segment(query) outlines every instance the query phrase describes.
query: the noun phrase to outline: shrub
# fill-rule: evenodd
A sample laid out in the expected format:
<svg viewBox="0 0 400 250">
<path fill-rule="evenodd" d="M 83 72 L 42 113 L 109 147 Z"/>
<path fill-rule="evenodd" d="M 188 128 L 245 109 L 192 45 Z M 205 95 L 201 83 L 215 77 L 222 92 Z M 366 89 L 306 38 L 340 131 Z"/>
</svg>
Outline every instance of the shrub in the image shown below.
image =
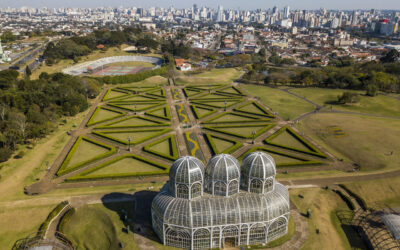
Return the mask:
<svg viewBox="0 0 400 250">
<path fill-rule="evenodd" d="M 351 92 L 344 92 L 342 95 L 338 96 L 338 103 L 341 104 L 354 103 L 358 103 L 360 99 L 360 98 L 359 94 Z"/>
<path fill-rule="evenodd" d="M 377 85 L 373 84 L 369 84 L 366 88 L 366 95 L 370 96 L 372 97 L 377 96 L 378 92 L 379 89 Z"/>
<path fill-rule="evenodd" d="M 65 207 L 69 204 L 68 201 L 64 201 L 60 203 L 49 213 L 49 214 L 43 223 L 41 224 L 37 233 L 37 236 L 39 236 L 42 238 L 44 237 L 50 223 L 64 208 Z"/>
<path fill-rule="evenodd" d="M 4 162 L 8 160 L 11 156 L 13 152 L 14 151 L 7 147 L 1 147 L 0 150 L 0 162 Z"/>
</svg>

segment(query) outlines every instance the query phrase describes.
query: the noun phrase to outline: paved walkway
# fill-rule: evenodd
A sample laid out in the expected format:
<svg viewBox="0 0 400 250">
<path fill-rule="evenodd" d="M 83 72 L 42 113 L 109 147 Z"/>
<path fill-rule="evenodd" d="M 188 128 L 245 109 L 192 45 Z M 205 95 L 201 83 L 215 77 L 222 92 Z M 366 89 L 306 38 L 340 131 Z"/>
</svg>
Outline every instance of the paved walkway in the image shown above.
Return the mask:
<svg viewBox="0 0 400 250">
<path fill-rule="evenodd" d="M 270 248 L 268 249 L 279 250 L 285 250 L 300 249 L 308 239 L 308 223 L 305 217 L 301 215 L 297 209 L 293 209 L 290 213 L 293 220 L 294 220 L 295 224 L 295 232 L 291 239 L 282 245 L 278 247 L 274 248 Z"/>
</svg>

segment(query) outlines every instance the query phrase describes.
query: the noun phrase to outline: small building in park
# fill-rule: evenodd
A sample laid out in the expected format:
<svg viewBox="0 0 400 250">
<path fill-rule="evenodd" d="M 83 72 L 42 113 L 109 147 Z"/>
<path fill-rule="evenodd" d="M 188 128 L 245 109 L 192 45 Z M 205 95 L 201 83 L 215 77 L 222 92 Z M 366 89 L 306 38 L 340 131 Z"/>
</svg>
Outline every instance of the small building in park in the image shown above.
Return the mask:
<svg viewBox="0 0 400 250">
<path fill-rule="evenodd" d="M 154 230 L 164 245 L 187 249 L 202 249 L 231 247 L 266 243 L 274 240 L 286 234 L 288 230 L 288 224 L 290 208 L 289 196 L 287 188 L 275 180 L 276 168 L 274 159 L 269 155 L 262 152 L 255 152 L 248 155 L 243 161 L 242 165 L 231 155 L 222 154 L 212 157 L 206 167 L 196 158 L 189 156 L 181 157 L 172 164 L 169 174 L 170 179 L 154 199 L 152 203 L 152 224 Z"/>
</svg>

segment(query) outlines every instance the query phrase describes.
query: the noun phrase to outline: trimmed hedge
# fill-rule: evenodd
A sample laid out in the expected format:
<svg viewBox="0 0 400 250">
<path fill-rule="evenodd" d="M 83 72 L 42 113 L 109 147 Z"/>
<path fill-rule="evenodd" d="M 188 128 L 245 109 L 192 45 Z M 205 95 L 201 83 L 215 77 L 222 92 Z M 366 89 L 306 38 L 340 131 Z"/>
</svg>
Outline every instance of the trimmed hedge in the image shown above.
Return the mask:
<svg viewBox="0 0 400 250">
<path fill-rule="evenodd" d="M 123 155 L 113 159 L 105 163 L 99 165 L 76 176 L 66 179 L 66 182 L 84 181 L 93 180 L 111 179 L 122 178 L 126 178 L 140 176 L 159 175 L 163 175 L 169 173 L 169 167 L 148 159 L 132 154 L 126 154 L 128 155 Z M 141 172 L 121 174 L 98 175 L 96 176 L 85 176 L 98 170 L 121 160 L 130 157 L 135 159 L 146 163 L 154 166 L 161 169 L 160 171 L 146 172 Z"/>
<path fill-rule="evenodd" d="M 172 117 L 171 119 L 171 113 L 170 108 L 169 106 L 165 106 L 160 108 L 159 108 L 145 112 L 145 114 L 151 116 L 162 119 L 169 121 L 171 121 Z M 166 116 L 162 116 L 152 113 L 152 112 L 160 110 L 163 109 L 164 111 L 164 115 Z"/>
<path fill-rule="evenodd" d="M 138 116 L 130 116 L 107 124 L 102 126 L 95 127 L 95 129 L 115 129 L 120 128 L 118 129 L 128 128 L 132 128 L 151 127 L 158 127 L 169 126 L 170 124 L 163 122 L 158 121 L 150 118 Z M 113 126 L 111 125 L 117 124 L 130 119 L 134 119 L 132 118 L 136 118 L 152 122 L 155 124 L 140 125 L 120 126 Z"/>
<path fill-rule="evenodd" d="M 109 156 L 115 153 L 116 152 L 116 148 L 97 141 L 91 139 L 83 136 L 79 136 L 69 152 L 61 165 L 61 166 L 56 174 L 58 176 L 60 176 L 69 173 L 78 169 L 84 166 Z M 101 147 L 108 149 L 109 151 L 87 160 L 76 164 L 65 169 L 79 146 L 79 145 L 82 141 L 83 140 L 84 140 L 94 144 Z"/>
<path fill-rule="evenodd" d="M 324 154 L 318 149 L 299 135 L 292 129 L 289 127 L 285 126 L 272 135 L 263 141 L 267 144 L 278 147 L 303 153 L 323 158 L 327 158 L 328 157 Z M 290 146 L 282 145 L 277 143 L 273 143 L 272 140 L 278 136 L 286 131 L 302 144 L 309 149 L 309 151 L 302 149 L 295 148 Z"/>
<path fill-rule="evenodd" d="M 364 199 L 357 194 L 355 193 L 344 184 L 340 184 L 337 186 L 339 186 L 345 190 L 347 192 L 353 197 L 354 197 L 354 198 L 363 210 L 367 210 L 368 208 L 367 204 Z"/>
<path fill-rule="evenodd" d="M 122 98 L 131 94 L 124 91 L 110 88 L 106 93 L 103 98 L 102 101 L 106 101 L 114 99 Z M 125 94 L 125 95 L 117 97 L 108 98 L 108 97 L 112 91 L 121 93 Z"/>
<path fill-rule="evenodd" d="M 334 190 L 334 192 L 338 194 L 341 198 L 347 205 L 351 210 L 354 210 L 355 209 L 355 205 L 354 204 L 351 200 L 352 199 L 350 199 L 339 190 Z"/>
<path fill-rule="evenodd" d="M 245 136 L 231 132 L 224 131 L 218 129 L 225 128 L 234 128 L 253 127 L 257 127 L 265 125 L 265 127 L 256 132 L 255 136 L 254 137 L 256 138 L 263 133 L 275 126 L 275 124 L 251 124 L 247 125 L 246 124 L 242 125 L 234 125 L 214 126 L 204 126 L 203 128 L 208 130 L 224 134 L 241 138 L 248 139 L 252 139 L 253 137 L 252 135 L 246 136 Z"/>
<path fill-rule="evenodd" d="M 146 137 L 134 142 L 131 142 L 130 145 L 135 145 L 139 144 L 143 142 L 162 135 L 166 133 L 171 131 L 171 129 L 167 128 L 169 129 L 149 129 L 129 130 L 122 130 L 102 131 L 93 131 L 92 133 L 103 138 L 117 142 L 121 144 L 127 145 L 130 143 L 127 141 L 118 139 L 107 135 L 109 133 L 118 133 L 137 132 L 150 132 L 154 131 L 155 132 L 159 132 L 152 135 Z"/>
<path fill-rule="evenodd" d="M 203 107 L 202 107 L 198 105 L 191 105 L 191 108 L 194 114 L 196 119 L 201 119 L 212 114 L 216 113 L 217 111 L 217 110 L 213 108 Z M 203 109 L 211 111 L 207 113 L 206 114 L 200 115 L 200 111 L 199 113 L 198 108 L 202 108 Z"/>
<path fill-rule="evenodd" d="M 219 114 L 201 123 L 204 124 L 235 124 L 239 123 L 242 124 L 258 122 L 267 122 L 271 120 L 269 119 L 265 119 L 258 117 L 255 116 L 238 113 L 232 112 L 226 112 Z M 238 116 L 246 118 L 254 119 L 255 120 L 239 121 L 229 121 L 219 122 L 215 122 L 213 121 L 224 116 L 226 115 L 231 115 Z"/>
<path fill-rule="evenodd" d="M 214 104 L 217 103 L 223 103 L 224 101 L 228 101 L 233 102 L 233 103 L 226 106 L 228 108 L 237 104 L 243 101 L 243 99 L 227 100 L 221 99 L 223 100 L 197 100 L 191 101 L 191 104 L 197 104 L 210 107 L 213 108 L 218 108 L 220 109 L 225 107 L 224 104 L 218 105 Z"/>
<path fill-rule="evenodd" d="M 215 97 L 207 97 L 209 94 L 210 96 L 209 92 L 204 93 L 204 94 L 196 96 L 189 98 L 189 100 L 194 101 L 208 101 L 217 100 L 215 101 L 234 100 L 243 99 L 243 97 L 241 96 L 229 96 L 225 94 L 217 93 L 211 93 L 211 95 L 215 95 Z"/>
<path fill-rule="evenodd" d="M 260 116 L 265 116 L 271 118 L 275 118 L 275 116 L 273 115 L 267 110 L 258 103 L 256 102 L 249 102 L 236 108 L 233 110 L 235 111 L 247 114 L 255 115 Z M 264 113 L 264 115 L 257 113 L 250 112 L 242 110 L 240 110 L 240 109 L 245 107 L 249 105 L 253 105 L 262 112 Z"/>
<path fill-rule="evenodd" d="M 106 107 L 102 106 L 99 107 L 98 106 L 94 112 L 86 125 L 87 127 L 90 126 L 101 123 L 108 121 L 125 116 L 127 114 L 124 112 L 120 111 Z M 95 122 L 92 121 L 96 118 L 96 117 L 98 114 L 102 109 L 105 110 L 117 113 L 117 114 L 119 114 L 114 117 L 109 118 L 105 119 Z"/>
<path fill-rule="evenodd" d="M 215 91 L 218 93 L 230 95 L 247 96 L 246 95 L 243 91 L 238 88 L 234 86 L 229 86 L 225 88 L 222 88 L 222 89 Z M 234 89 L 237 93 L 224 92 L 224 90 L 228 89 L 230 88 Z"/>
<path fill-rule="evenodd" d="M 143 151 L 156 155 L 168 160 L 172 160 L 173 161 L 178 159 L 179 155 L 179 153 L 177 147 L 176 137 L 175 135 L 171 135 L 164 138 L 162 138 L 145 146 L 144 145 Z M 170 146 L 169 144 L 170 150 L 171 153 L 172 151 L 172 156 L 170 155 L 164 154 L 160 152 L 151 149 L 151 147 L 152 147 L 165 141 L 167 140 L 170 141 Z"/>
<path fill-rule="evenodd" d="M 160 68 L 149 71 L 145 71 L 134 74 L 121 75 L 117 76 L 112 76 L 96 77 L 95 79 L 107 84 L 119 84 L 137 82 L 142 81 L 150 77 L 159 75 L 163 75 L 167 74 L 169 68 L 165 66 Z"/>
<path fill-rule="evenodd" d="M 187 87 L 188 88 L 183 88 L 183 92 L 186 98 L 192 97 L 195 96 L 200 95 L 204 90 L 199 89 L 195 88 Z M 189 93 L 189 91 L 194 91 L 198 93 Z"/>
<path fill-rule="evenodd" d="M 109 102 L 107 103 L 125 103 L 123 104 L 145 103 L 149 102 L 152 103 L 156 103 L 165 102 L 165 99 L 154 96 L 147 95 L 145 92 L 144 94 L 132 95 L 120 98 L 116 100 L 112 100 Z M 147 100 L 127 100 L 131 98 L 134 97 L 147 98 Z"/>
<path fill-rule="evenodd" d="M 238 160 L 242 160 L 249 154 L 256 151 L 263 151 L 269 153 L 277 154 L 282 156 L 287 157 L 298 160 L 301 162 L 285 163 L 276 164 L 277 167 L 287 167 L 296 166 L 315 165 L 320 165 L 324 163 L 322 162 L 308 159 L 301 157 L 288 154 L 287 153 L 268 148 L 262 147 L 256 147 L 251 149 L 239 157 Z"/>
<path fill-rule="evenodd" d="M 74 209 L 73 207 L 69 209 L 63 216 L 60 220 L 60 221 L 57 227 L 57 231 L 64 233 L 64 229 L 66 224 L 69 222 L 70 218 L 74 215 L 75 211 L 75 207 Z"/>
<path fill-rule="evenodd" d="M 161 88 L 158 86 L 135 86 L 131 87 L 117 87 L 114 89 L 119 89 L 124 91 L 128 91 L 134 93 L 140 94 L 141 93 L 146 93 L 144 92 L 155 90 Z"/>
<path fill-rule="evenodd" d="M 242 146 L 242 143 L 239 141 L 231 139 L 229 139 L 215 135 L 206 133 L 205 135 L 208 143 L 211 149 L 214 154 L 219 154 L 223 153 L 224 154 L 228 154 L 236 150 Z M 231 147 L 221 152 L 214 143 L 212 138 L 215 138 L 229 142 L 231 142 L 235 144 Z"/>
<path fill-rule="evenodd" d="M 36 235 L 43 239 L 45 235 L 51 221 L 52 220 L 70 203 L 67 201 L 63 201 L 57 205 L 49 214 L 45 220 L 40 226 Z"/>
<path fill-rule="evenodd" d="M 137 107 L 136 109 L 123 106 L 122 105 L 132 104 L 130 105 L 138 104 L 138 105 L 140 104 L 135 102 L 123 103 L 117 102 L 119 103 L 110 103 L 107 105 L 114 107 L 126 110 L 135 112 L 139 112 L 155 108 L 161 106 L 159 105 L 163 105 L 166 103 L 155 102 L 157 103 L 139 103 L 141 104 L 146 104 L 151 105 L 153 106 L 147 107 L 141 107 L 143 108 Z"/>
<path fill-rule="evenodd" d="M 146 91 L 146 94 L 152 96 L 160 98 L 166 98 L 166 94 L 164 89 L 160 88 L 158 89 L 157 89 L 150 91 Z M 159 92 L 160 90 L 161 94 L 155 92 Z"/>
</svg>

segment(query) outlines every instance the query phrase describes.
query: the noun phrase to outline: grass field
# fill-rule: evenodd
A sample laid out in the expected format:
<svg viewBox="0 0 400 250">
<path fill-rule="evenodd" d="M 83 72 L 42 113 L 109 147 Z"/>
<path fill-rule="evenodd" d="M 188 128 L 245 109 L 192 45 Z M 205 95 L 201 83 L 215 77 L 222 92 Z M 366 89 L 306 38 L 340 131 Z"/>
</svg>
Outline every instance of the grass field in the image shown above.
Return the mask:
<svg viewBox="0 0 400 250">
<path fill-rule="evenodd" d="M 290 199 L 297 207 L 301 213 L 306 214 L 307 210 L 311 209 L 311 216 L 308 220 L 309 234 L 306 242 L 302 249 L 351 249 L 350 245 L 344 232 L 341 228 L 337 217 L 330 216 L 336 209 L 349 210 L 344 202 L 334 193 L 330 190 L 325 190 L 318 188 L 310 188 L 308 189 L 295 189 L 290 191 Z M 316 229 L 319 229 L 320 233 L 316 234 Z M 300 193 L 304 197 L 303 199 L 299 197 Z"/>
<path fill-rule="evenodd" d="M 68 167 L 85 161 L 102 154 L 107 152 L 109 151 L 105 148 L 85 140 L 82 140 L 79 145 L 77 149 L 74 153 L 72 157 L 67 166 L 65 166 L 65 169 L 68 169 Z"/>
<path fill-rule="evenodd" d="M 341 114 L 320 113 L 306 118 L 296 125 L 300 131 L 311 137 L 314 141 L 324 147 L 330 152 L 340 158 L 349 159 L 359 164 L 362 171 L 381 170 L 391 170 L 399 168 L 400 156 L 400 120 Z M 345 135 L 341 137 L 337 137 L 329 130 L 329 126 L 337 125 L 344 131 Z"/>
<path fill-rule="evenodd" d="M 133 66 L 147 68 L 152 68 L 155 66 L 151 63 L 145 62 L 135 62 L 131 61 L 133 62 L 121 62 L 113 63 L 105 65 L 104 64 L 104 69 L 105 67 L 114 66 Z"/>
<path fill-rule="evenodd" d="M 96 175 L 94 176 L 101 175 L 122 174 L 132 173 L 147 172 L 160 171 L 160 168 L 158 168 L 154 166 L 138 160 L 133 158 L 125 158 L 121 160 L 111 164 L 105 167 L 86 175 L 87 176 Z"/>
<path fill-rule="evenodd" d="M 118 249 L 119 242 L 121 242 L 130 249 L 138 249 L 134 240 L 133 232 L 125 233 L 120 230 L 125 227 L 118 213 L 121 213 L 122 209 L 128 212 L 128 218 L 133 218 L 132 212 L 134 208 L 133 202 L 120 202 L 118 203 L 112 203 L 88 205 L 83 206 L 77 209 L 64 228 L 64 232 L 67 236 L 74 244 L 79 249 Z"/>
<path fill-rule="evenodd" d="M 376 208 L 395 207 L 400 207 L 400 191 L 399 186 L 400 180 L 400 176 L 390 178 L 373 180 L 367 181 L 363 181 L 350 183 L 346 183 L 347 187 L 366 201 L 368 207 Z"/>
<path fill-rule="evenodd" d="M 299 149 L 309 151 L 309 148 L 308 148 L 302 143 L 289 133 L 290 132 L 285 131 L 276 137 L 271 140 L 271 142 L 282 145 L 287 146 L 293 147 Z"/>
<path fill-rule="evenodd" d="M 39 179 L 47 173 L 46 166 L 46 161 L 51 165 L 63 148 L 69 139 L 69 136 L 65 133 L 74 128 L 76 124 L 80 124 L 83 119 L 87 114 L 87 112 L 83 112 L 74 117 L 70 117 L 66 118 L 67 122 L 65 125 L 61 126 L 50 135 L 36 142 L 36 146 L 34 146 L 32 150 L 22 146 L 19 148 L 25 152 L 24 158 L 18 159 L 11 159 L 4 163 L 0 163 L 3 167 L 0 171 L 2 177 L 0 183 L 0 200 L 3 201 L 18 199 L 24 199 L 28 198 L 23 193 L 23 187 L 37 181 Z"/>
<path fill-rule="evenodd" d="M 270 88 L 265 86 L 240 84 L 240 87 L 245 90 L 250 94 L 256 97 L 259 97 L 262 103 L 270 108 L 280 116 L 285 120 L 297 118 L 302 114 L 313 111 L 315 106 L 302 100 L 296 97 L 277 89 Z"/>
<path fill-rule="evenodd" d="M 365 91 L 350 91 L 352 92 L 360 94 L 360 102 L 356 104 L 344 105 L 339 105 L 331 104 L 336 102 L 338 96 L 344 92 L 350 90 L 335 89 L 307 88 L 303 88 L 299 89 L 291 89 L 290 91 L 306 98 L 322 106 L 331 107 L 338 110 L 355 112 L 372 114 L 397 117 L 400 117 L 400 100 L 382 95 L 379 95 L 375 97 L 371 97 L 365 96 Z"/>
<path fill-rule="evenodd" d="M 160 76 L 152 76 L 154 77 L 150 77 L 144 80 L 143 81 L 126 84 L 120 84 L 114 85 L 112 86 L 119 87 L 125 87 L 144 86 L 159 86 L 167 84 L 168 81 L 167 78 Z"/>
<path fill-rule="evenodd" d="M 229 68 L 227 69 L 212 69 L 214 70 L 204 72 L 199 74 L 185 75 L 182 73 L 176 77 L 176 84 L 178 85 L 182 85 L 189 84 L 187 85 L 196 84 L 200 84 L 204 85 L 209 84 L 226 84 L 230 83 L 239 78 L 242 73 L 238 70 L 233 68 Z"/>
<path fill-rule="evenodd" d="M 16 206 L 5 208 L 0 206 L 0 249 L 11 249 L 14 243 L 18 240 L 26 237 L 36 232 L 41 224 L 46 218 L 48 214 L 54 207 L 53 205 L 43 205 L 39 206 L 30 206 L 22 207 Z"/>
</svg>

